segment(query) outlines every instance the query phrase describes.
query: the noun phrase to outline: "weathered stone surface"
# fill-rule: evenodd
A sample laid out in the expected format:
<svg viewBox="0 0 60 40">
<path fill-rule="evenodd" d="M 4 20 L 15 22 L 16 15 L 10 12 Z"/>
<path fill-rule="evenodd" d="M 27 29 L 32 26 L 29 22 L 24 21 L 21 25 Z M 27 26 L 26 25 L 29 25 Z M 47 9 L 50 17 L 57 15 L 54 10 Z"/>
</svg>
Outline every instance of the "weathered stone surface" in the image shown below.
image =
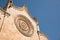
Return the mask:
<svg viewBox="0 0 60 40">
<path fill-rule="evenodd" d="M 11 15 L 7 17 L 6 15 L 2 26 L 2 28 L 0 34 L 0 40 L 28 40 L 26 39 L 31 40 L 39 40 L 37 32 L 37 24 L 36 23 L 28 13 L 27 10 L 26 12 L 24 7 L 20 10 L 21 9 L 17 9 L 13 7 L 9 8 L 8 8 L 6 12 L 10 14 Z M 30 23 L 31 22 L 33 29 L 33 34 L 29 37 L 26 36 L 21 33 L 17 28 L 15 24 L 14 20 L 17 15 L 22 15 L 27 17 L 27 19 L 29 19 Z M 0 11 L 1 14 L 0 15 L 3 13 L 1 12 Z M 30 26 L 29 24 L 28 28 Z M 3 18 L 2 15 L 1 17 Z M 1 22 L 2 24 L 2 19 Z M 30 31 L 32 30 L 31 28 Z M 0 25 L 1 25 L 1 24 L 0 23 Z M 27 21 L 27 20 L 26 20 L 26 21 Z"/>
<path fill-rule="evenodd" d="M 42 40 L 48 40 L 48 37 L 43 33 L 38 31 L 39 39 Z"/>
<path fill-rule="evenodd" d="M 26 6 L 21 7 L 21 8 L 13 6 L 11 2 L 12 1 L 8 2 L 9 3 L 5 6 L 7 7 L 3 9 L 5 10 L 0 9 L 0 40 L 47 40 L 45 36 L 41 36 L 39 31 L 39 35 L 37 32 L 39 30 L 37 29 L 38 25 L 38 22 L 32 17 L 31 16 L 28 11 L 26 7 Z"/>
</svg>

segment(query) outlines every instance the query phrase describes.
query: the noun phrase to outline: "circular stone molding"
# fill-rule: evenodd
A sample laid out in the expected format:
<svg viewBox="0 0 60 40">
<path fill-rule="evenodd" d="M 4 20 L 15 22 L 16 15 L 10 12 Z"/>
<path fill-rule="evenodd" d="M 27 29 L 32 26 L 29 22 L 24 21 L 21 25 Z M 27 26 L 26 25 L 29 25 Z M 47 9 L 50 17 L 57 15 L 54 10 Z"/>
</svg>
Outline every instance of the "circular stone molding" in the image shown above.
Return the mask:
<svg viewBox="0 0 60 40">
<path fill-rule="evenodd" d="M 33 25 L 32 24 L 28 18 L 22 15 L 17 15 L 14 20 L 16 27 L 19 31 L 20 32 L 24 35 L 29 37 L 32 36 L 32 35 L 34 31 Z"/>
</svg>

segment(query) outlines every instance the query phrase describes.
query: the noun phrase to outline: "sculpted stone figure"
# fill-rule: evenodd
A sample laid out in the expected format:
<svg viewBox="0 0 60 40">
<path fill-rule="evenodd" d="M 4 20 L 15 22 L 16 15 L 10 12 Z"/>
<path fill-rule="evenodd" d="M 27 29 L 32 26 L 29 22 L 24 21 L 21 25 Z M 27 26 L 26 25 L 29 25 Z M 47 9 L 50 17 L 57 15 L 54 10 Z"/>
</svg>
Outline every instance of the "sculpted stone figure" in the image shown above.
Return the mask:
<svg viewBox="0 0 60 40">
<path fill-rule="evenodd" d="M 31 16 L 28 11 L 26 6 L 21 7 L 17 7 L 13 5 L 11 0 L 9 0 L 5 8 L 4 9 L 0 9 L 0 40 L 39 40 L 43 39 L 40 37 L 40 31 L 39 33 L 37 28 L 38 26 L 36 19 L 32 17 Z M 40 39 L 40 38 L 41 38 L 42 39 Z"/>
</svg>

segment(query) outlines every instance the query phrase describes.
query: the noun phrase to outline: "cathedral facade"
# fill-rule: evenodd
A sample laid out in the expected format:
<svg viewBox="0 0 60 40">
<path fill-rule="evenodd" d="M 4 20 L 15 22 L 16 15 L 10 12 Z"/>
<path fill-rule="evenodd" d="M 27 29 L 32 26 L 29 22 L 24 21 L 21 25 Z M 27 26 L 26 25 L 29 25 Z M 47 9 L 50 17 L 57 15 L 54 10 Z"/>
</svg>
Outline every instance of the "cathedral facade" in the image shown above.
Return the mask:
<svg viewBox="0 0 60 40">
<path fill-rule="evenodd" d="M 38 23 L 37 19 L 32 17 L 29 13 L 26 6 L 25 5 L 22 7 L 18 7 L 14 6 L 11 0 L 9 0 L 7 4 L 3 9 L 1 7 L 0 10 L 0 40 L 48 40 L 48 39 L 44 34 L 40 32 Z"/>
</svg>

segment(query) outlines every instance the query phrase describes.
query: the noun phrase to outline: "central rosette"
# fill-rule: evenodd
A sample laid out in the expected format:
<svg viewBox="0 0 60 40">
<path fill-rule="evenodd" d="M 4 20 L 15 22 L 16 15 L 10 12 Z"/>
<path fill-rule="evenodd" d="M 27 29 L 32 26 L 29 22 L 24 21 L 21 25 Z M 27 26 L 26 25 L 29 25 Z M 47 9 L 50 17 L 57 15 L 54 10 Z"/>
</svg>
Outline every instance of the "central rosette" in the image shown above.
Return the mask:
<svg viewBox="0 0 60 40">
<path fill-rule="evenodd" d="M 21 29 L 26 31 L 30 29 L 29 28 L 27 24 L 27 23 L 22 20 L 19 20 L 19 25 Z"/>
</svg>

